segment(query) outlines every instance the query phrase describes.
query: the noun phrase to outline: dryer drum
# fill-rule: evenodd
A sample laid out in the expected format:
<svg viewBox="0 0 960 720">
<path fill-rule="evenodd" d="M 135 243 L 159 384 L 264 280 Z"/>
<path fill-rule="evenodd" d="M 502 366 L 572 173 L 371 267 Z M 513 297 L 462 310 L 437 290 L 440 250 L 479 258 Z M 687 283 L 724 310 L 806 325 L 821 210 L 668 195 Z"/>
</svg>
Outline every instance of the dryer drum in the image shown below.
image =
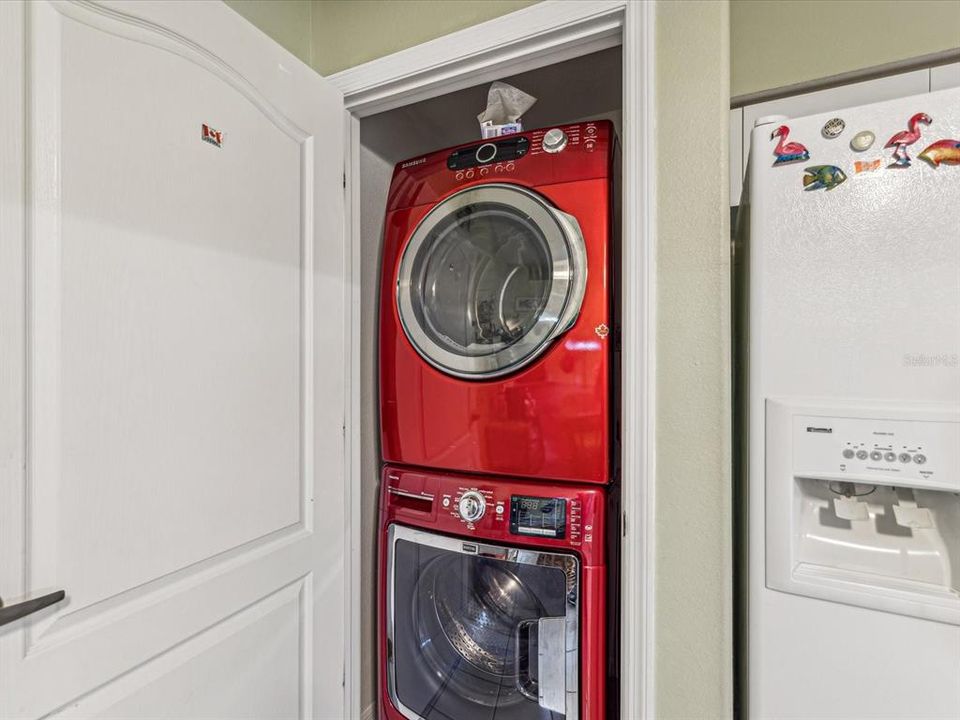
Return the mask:
<svg viewBox="0 0 960 720">
<path fill-rule="evenodd" d="M 470 379 L 487 379 L 515 371 L 539 357 L 553 341 L 573 324 L 579 313 L 586 285 L 587 267 L 584 241 L 577 220 L 553 207 L 544 197 L 522 187 L 493 183 L 460 191 L 440 203 L 418 224 L 403 251 L 397 283 L 397 309 L 403 329 L 412 346 L 427 362 L 447 374 Z"/>
</svg>

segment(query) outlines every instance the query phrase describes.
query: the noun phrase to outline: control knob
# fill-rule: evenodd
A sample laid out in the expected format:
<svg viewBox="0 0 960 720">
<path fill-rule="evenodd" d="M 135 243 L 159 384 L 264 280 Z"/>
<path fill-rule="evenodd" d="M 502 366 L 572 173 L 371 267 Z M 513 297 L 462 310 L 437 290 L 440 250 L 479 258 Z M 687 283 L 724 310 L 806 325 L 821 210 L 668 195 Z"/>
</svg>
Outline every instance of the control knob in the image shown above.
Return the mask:
<svg viewBox="0 0 960 720">
<path fill-rule="evenodd" d="M 567 136 L 560 128 L 554 128 L 547 131 L 544 135 L 542 141 L 542 147 L 545 152 L 550 153 L 557 153 L 563 150 L 567 143 Z"/>
<path fill-rule="evenodd" d="M 461 518 L 469 522 L 475 522 L 481 518 L 484 514 L 486 507 L 485 498 L 479 493 L 474 491 L 470 491 L 463 494 L 458 503 L 458 508 Z"/>
</svg>

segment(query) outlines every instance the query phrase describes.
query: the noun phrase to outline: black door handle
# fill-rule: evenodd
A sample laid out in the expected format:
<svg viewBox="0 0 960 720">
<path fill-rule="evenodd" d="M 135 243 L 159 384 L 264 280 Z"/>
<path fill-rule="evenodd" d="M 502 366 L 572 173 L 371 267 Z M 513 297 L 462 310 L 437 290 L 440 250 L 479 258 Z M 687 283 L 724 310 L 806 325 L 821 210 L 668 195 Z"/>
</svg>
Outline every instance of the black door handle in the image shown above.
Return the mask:
<svg viewBox="0 0 960 720">
<path fill-rule="evenodd" d="M 23 601 L 7 606 L 0 599 L 0 626 L 4 625 L 54 604 L 64 599 L 65 595 L 65 591 L 59 589 L 58 591 Z"/>
</svg>

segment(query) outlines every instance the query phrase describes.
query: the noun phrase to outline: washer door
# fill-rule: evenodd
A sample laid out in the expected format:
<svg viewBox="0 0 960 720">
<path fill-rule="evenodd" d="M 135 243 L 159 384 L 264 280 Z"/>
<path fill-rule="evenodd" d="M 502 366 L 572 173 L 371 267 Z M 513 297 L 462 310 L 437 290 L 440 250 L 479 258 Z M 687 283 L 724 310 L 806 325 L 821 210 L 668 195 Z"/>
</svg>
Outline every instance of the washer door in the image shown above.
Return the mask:
<svg viewBox="0 0 960 720">
<path fill-rule="evenodd" d="M 577 220 L 551 206 L 544 198 L 520 186 L 493 184 L 469 188 L 453 195 L 434 208 L 416 228 L 401 258 L 397 292 L 398 313 L 408 339 L 427 362 L 447 374 L 470 379 L 485 379 L 512 372 L 533 361 L 576 320 L 583 298 L 587 273 L 584 241 Z"/>
<path fill-rule="evenodd" d="M 387 609 L 387 680 L 390 699 L 405 718 L 433 720 L 577 720 L 579 715 L 579 564 L 575 556 L 474 543 L 393 524 L 389 527 Z"/>
</svg>

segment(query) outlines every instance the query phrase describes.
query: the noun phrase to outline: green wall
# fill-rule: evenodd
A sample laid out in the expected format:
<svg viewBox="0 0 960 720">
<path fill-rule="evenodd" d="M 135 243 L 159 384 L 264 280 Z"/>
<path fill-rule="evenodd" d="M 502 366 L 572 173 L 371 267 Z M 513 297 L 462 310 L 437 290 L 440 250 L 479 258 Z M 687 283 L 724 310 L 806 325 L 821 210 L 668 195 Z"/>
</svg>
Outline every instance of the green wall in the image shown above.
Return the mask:
<svg viewBox="0 0 960 720">
<path fill-rule="evenodd" d="M 534 4 L 538 0 L 223 0 L 232 8 L 303 61 L 325 76 L 462 29 Z"/>
<path fill-rule="evenodd" d="M 457 0 L 450 2 L 435 0 L 318 0 L 314 3 L 313 22 L 314 67 L 324 76 L 471 26 L 533 4 L 534 0 Z"/>
<path fill-rule="evenodd" d="M 224 0 L 226 4 L 244 17 L 304 62 L 316 68 L 312 54 L 313 41 L 311 20 L 315 4 L 309 0 Z"/>
<path fill-rule="evenodd" d="M 774 88 L 960 47 L 960 0 L 880 0 L 862 1 L 840 0 L 731 0 L 731 91 L 734 96 Z"/>
<path fill-rule="evenodd" d="M 655 651 L 656 708 L 659 720 L 732 717 L 732 615 L 730 411 L 730 328 L 728 171 L 729 73 L 729 6 L 715 0 L 689 0 L 659 4 L 656 16 L 657 296 L 656 504 Z M 690 146 L 693 137 L 698 148 L 711 148 L 706 158 Z"/>
<path fill-rule="evenodd" d="M 950 49 L 960 48 L 960 0 L 730 0 L 731 94 L 737 96 Z M 226 3 L 323 75 L 327 75 L 533 4 L 537 0 L 227 0 Z M 682 0 L 662 0 L 664 5 L 682 4 Z"/>
</svg>

